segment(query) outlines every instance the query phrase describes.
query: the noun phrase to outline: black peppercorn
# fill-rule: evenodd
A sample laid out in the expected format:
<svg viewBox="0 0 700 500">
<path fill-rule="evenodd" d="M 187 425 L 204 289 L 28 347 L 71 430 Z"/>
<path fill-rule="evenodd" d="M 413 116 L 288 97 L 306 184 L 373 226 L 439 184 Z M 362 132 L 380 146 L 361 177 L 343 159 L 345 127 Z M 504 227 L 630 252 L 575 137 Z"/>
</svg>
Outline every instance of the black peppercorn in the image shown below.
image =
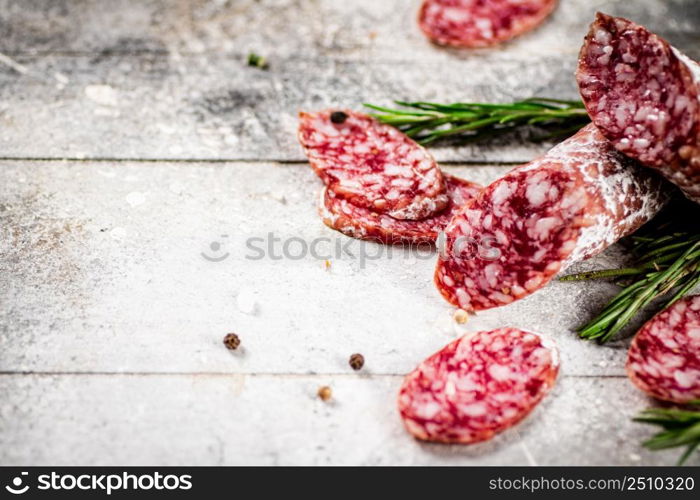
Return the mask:
<svg viewBox="0 0 700 500">
<path fill-rule="evenodd" d="M 347 120 L 348 116 L 345 112 L 339 111 L 333 111 L 330 115 L 330 119 L 332 123 L 337 124 L 341 124 L 345 122 Z"/>
<path fill-rule="evenodd" d="M 227 349 L 232 350 L 236 350 L 239 346 L 241 342 L 237 334 L 233 333 L 229 333 L 224 337 L 223 342 Z"/>
<path fill-rule="evenodd" d="M 349 364 L 352 368 L 354 370 L 360 370 L 364 365 L 364 358 L 362 354 L 356 353 L 352 354 L 349 360 Z"/>
</svg>

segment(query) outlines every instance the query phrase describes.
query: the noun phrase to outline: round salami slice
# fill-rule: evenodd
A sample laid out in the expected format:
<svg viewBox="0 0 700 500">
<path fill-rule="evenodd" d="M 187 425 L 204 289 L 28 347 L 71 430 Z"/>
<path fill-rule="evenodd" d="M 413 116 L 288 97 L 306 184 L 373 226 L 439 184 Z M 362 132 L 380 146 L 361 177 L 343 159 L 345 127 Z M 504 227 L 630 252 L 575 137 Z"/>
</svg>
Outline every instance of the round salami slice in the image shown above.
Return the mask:
<svg viewBox="0 0 700 500">
<path fill-rule="evenodd" d="M 445 245 L 441 252 L 435 274 L 436 287 L 448 301 L 466 310 L 480 310 L 508 304 L 541 288 L 570 264 L 598 253 L 622 237 L 631 233 L 654 216 L 667 200 L 662 179 L 615 150 L 591 123 L 573 136 L 555 147 L 542 157 L 526 165 L 516 168 L 484 189 L 455 216 L 445 230 Z"/>
<path fill-rule="evenodd" d="M 424 0 L 419 13 L 419 26 L 429 39 L 438 44 L 459 47 L 483 47 L 492 46 L 515 37 L 536 27 L 554 10 L 558 0 Z"/>
<path fill-rule="evenodd" d="M 394 127 L 381 123 L 367 115 L 346 110 L 342 111 L 328 110 L 314 113 L 300 113 L 299 139 L 314 170 L 334 194 L 358 206 L 389 215 L 397 219 L 419 220 L 435 215 L 446 207 L 448 201 L 442 175 L 435 161 L 427 151 Z"/>
<path fill-rule="evenodd" d="M 449 202 L 447 207 L 437 215 L 420 221 L 400 220 L 355 205 L 344 199 L 340 198 L 326 188 L 322 190 L 319 201 L 319 213 L 327 226 L 355 238 L 381 242 L 389 244 L 435 242 L 440 232 L 444 230 L 450 220 L 457 210 L 478 193 L 483 187 L 466 180 L 444 174 Z"/>
<path fill-rule="evenodd" d="M 634 384 L 649 395 L 657 399 L 679 403 L 686 403 L 693 400 L 700 400 L 700 296 L 696 295 L 682 299 L 658 314 L 644 325 L 635 336 L 630 348 L 626 367 L 628 375 Z"/>
<path fill-rule="evenodd" d="M 513 328 L 507 328 L 471 333 L 451 343 L 425 360 L 405 378 L 399 392 L 398 407 L 406 428 L 416 438 L 430 441 L 467 444 L 486 440 L 516 424 L 529 414 L 555 383 L 559 368 L 558 353 L 553 344 L 536 334 Z"/>
<path fill-rule="evenodd" d="M 663 39 L 629 20 L 598 13 L 585 40 L 580 54 L 577 78 L 582 97 L 593 122 L 618 150 L 648 166 L 658 169 L 666 178 L 680 187 L 690 199 L 700 203 L 700 66 L 672 47 Z"/>
</svg>

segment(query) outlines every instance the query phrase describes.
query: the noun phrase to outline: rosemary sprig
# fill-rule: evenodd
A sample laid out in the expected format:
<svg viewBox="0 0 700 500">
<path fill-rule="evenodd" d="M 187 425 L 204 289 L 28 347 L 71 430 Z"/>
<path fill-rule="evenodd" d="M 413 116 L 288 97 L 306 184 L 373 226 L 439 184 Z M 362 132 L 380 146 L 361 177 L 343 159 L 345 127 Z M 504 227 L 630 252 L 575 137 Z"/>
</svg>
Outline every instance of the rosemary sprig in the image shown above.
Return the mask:
<svg viewBox="0 0 700 500">
<path fill-rule="evenodd" d="M 462 103 L 444 104 L 420 101 L 416 102 L 394 101 L 399 108 L 390 108 L 366 103 L 365 106 L 375 111 L 370 114 L 382 122 L 395 126 L 422 144 L 427 144 L 443 138 L 457 138 L 463 140 L 476 140 L 508 132 L 519 127 L 535 126 L 549 132 L 539 139 L 546 139 L 571 134 L 587 124 L 589 119 L 582 102 L 545 98 L 533 98 L 502 104 L 478 103 Z"/>
<path fill-rule="evenodd" d="M 594 339 L 602 343 L 608 341 L 626 325 L 642 309 L 658 298 L 671 294 L 669 298 L 662 307 L 667 307 L 687 294 L 700 282 L 700 234 L 687 232 L 675 232 L 668 234 L 661 232 L 652 237 L 645 236 L 633 237 L 633 252 L 638 256 L 633 267 L 586 272 L 562 277 L 560 281 L 576 281 L 611 278 L 628 280 L 621 290 L 594 319 L 578 329 L 579 337 L 587 339 Z"/>
<path fill-rule="evenodd" d="M 658 450 L 686 446 L 686 450 L 679 459 L 678 465 L 682 465 L 700 446 L 700 411 L 673 409 L 651 408 L 642 412 L 634 421 L 660 426 L 662 430 L 642 444 L 652 450 Z M 688 402 L 689 405 L 700 406 L 700 400 Z"/>
</svg>

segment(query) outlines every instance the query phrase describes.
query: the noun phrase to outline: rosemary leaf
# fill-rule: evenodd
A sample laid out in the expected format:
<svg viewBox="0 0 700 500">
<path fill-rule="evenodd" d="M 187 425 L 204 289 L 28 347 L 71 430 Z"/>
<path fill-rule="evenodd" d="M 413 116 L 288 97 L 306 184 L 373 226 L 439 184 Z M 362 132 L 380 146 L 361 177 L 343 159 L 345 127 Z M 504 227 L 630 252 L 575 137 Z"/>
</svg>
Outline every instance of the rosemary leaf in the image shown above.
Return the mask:
<svg viewBox="0 0 700 500">
<path fill-rule="evenodd" d="M 587 124 L 589 119 L 582 102 L 544 98 L 532 98 L 510 103 L 499 104 L 462 102 L 445 104 L 421 101 L 394 101 L 398 109 L 366 103 L 365 106 L 376 112 L 370 114 L 382 122 L 396 127 L 422 144 L 427 144 L 442 139 L 448 138 L 471 141 L 508 133 L 516 128 L 537 127 L 549 133 L 541 138 L 546 139 L 573 133 Z"/>
<path fill-rule="evenodd" d="M 632 420 L 642 423 L 659 426 L 662 430 L 644 442 L 643 446 L 651 450 L 659 450 L 683 446 L 687 448 L 679 459 L 678 465 L 682 465 L 700 446 L 700 411 L 670 408 L 671 409 L 651 408 L 644 411 Z M 686 403 L 690 406 L 700 406 L 700 400 Z"/>
<path fill-rule="evenodd" d="M 612 279 L 623 282 L 620 292 L 612 298 L 597 316 L 578 329 L 578 333 L 581 338 L 597 341 L 601 343 L 607 342 L 619 332 L 642 310 L 658 298 L 670 296 L 662 306 L 667 307 L 692 291 L 700 282 L 700 235 L 695 227 L 685 227 L 683 231 L 677 231 L 674 226 L 662 219 L 644 233 L 631 237 L 632 252 L 636 257 L 632 266 L 616 269 L 606 269 L 568 275 L 560 278 L 561 281 L 580 281 L 600 279 Z M 675 218 L 680 219 L 677 212 Z"/>
</svg>

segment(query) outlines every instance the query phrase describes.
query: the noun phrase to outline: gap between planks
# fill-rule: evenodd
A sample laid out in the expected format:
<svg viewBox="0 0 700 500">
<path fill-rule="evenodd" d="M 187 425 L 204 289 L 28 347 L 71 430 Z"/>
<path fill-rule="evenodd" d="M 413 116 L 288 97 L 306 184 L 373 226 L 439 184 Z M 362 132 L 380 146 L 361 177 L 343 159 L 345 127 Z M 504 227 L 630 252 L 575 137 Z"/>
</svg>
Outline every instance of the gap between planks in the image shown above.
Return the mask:
<svg viewBox="0 0 700 500">
<path fill-rule="evenodd" d="M 387 374 L 366 372 L 362 373 L 335 372 L 325 373 L 294 373 L 260 372 L 249 373 L 243 372 L 180 372 L 176 371 L 170 372 L 148 372 L 142 371 L 130 372 L 108 371 L 31 371 L 0 371 L 0 376 L 67 376 L 119 376 L 146 377 L 169 376 L 178 377 L 199 376 L 222 377 L 235 377 L 239 376 L 256 377 L 289 378 L 334 377 L 367 379 L 372 378 L 403 378 L 406 374 L 393 373 Z M 596 375 L 574 374 L 563 374 L 559 377 L 571 379 L 625 379 L 627 375 L 616 375 L 612 374 Z"/>
<path fill-rule="evenodd" d="M 51 162 L 62 163 L 66 162 L 85 163 L 95 162 L 106 163 L 206 163 L 214 164 L 231 163 L 275 163 L 285 165 L 308 165 L 308 161 L 304 160 L 294 160 L 269 158 L 265 159 L 257 158 L 253 159 L 239 158 L 144 158 L 116 157 L 35 157 L 6 157 L 0 156 L 0 161 L 13 162 Z M 521 165 L 528 162 L 481 160 L 477 161 L 463 160 L 458 161 L 452 160 L 438 162 L 442 166 L 510 166 Z"/>
<path fill-rule="evenodd" d="M 240 63 L 241 67 L 249 66 L 247 61 L 250 51 L 239 51 L 223 52 L 209 49 L 202 52 L 195 52 L 174 47 L 173 48 L 126 51 L 106 49 L 98 49 L 82 51 L 60 50 L 29 50 L 25 51 L 9 50 L 0 51 L 0 63 L 21 75 L 31 73 L 16 69 L 15 64 L 24 65 L 34 61 L 52 57 L 68 59 L 92 59 L 98 57 L 104 60 L 110 58 L 159 59 L 168 60 L 175 56 L 180 59 L 198 61 L 205 57 L 225 61 L 234 61 Z M 524 52 L 503 52 L 498 50 L 493 52 L 473 53 L 468 55 L 446 51 L 436 51 L 431 54 L 435 57 L 423 59 L 428 64 L 447 62 L 451 60 L 464 61 L 471 58 L 479 58 L 484 61 L 506 61 L 521 60 L 534 62 L 540 60 L 543 55 Z M 336 52 L 332 49 L 321 49 L 320 51 L 307 56 L 286 54 L 276 55 L 274 62 L 277 68 L 281 61 L 295 63 L 313 63 L 320 60 L 343 64 L 350 64 L 367 62 L 366 58 L 356 56 L 351 53 Z M 404 57 L 390 57 L 368 61 L 371 65 L 394 66 L 402 66 L 416 63 L 416 58 Z M 570 56 L 577 57 L 580 49 L 575 47 L 561 49 L 553 48 L 546 55 L 551 57 Z M 671 34 L 692 36 L 694 33 L 681 30 Z M 262 70 L 274 75 L 274 69 Z"/>
</svg>

